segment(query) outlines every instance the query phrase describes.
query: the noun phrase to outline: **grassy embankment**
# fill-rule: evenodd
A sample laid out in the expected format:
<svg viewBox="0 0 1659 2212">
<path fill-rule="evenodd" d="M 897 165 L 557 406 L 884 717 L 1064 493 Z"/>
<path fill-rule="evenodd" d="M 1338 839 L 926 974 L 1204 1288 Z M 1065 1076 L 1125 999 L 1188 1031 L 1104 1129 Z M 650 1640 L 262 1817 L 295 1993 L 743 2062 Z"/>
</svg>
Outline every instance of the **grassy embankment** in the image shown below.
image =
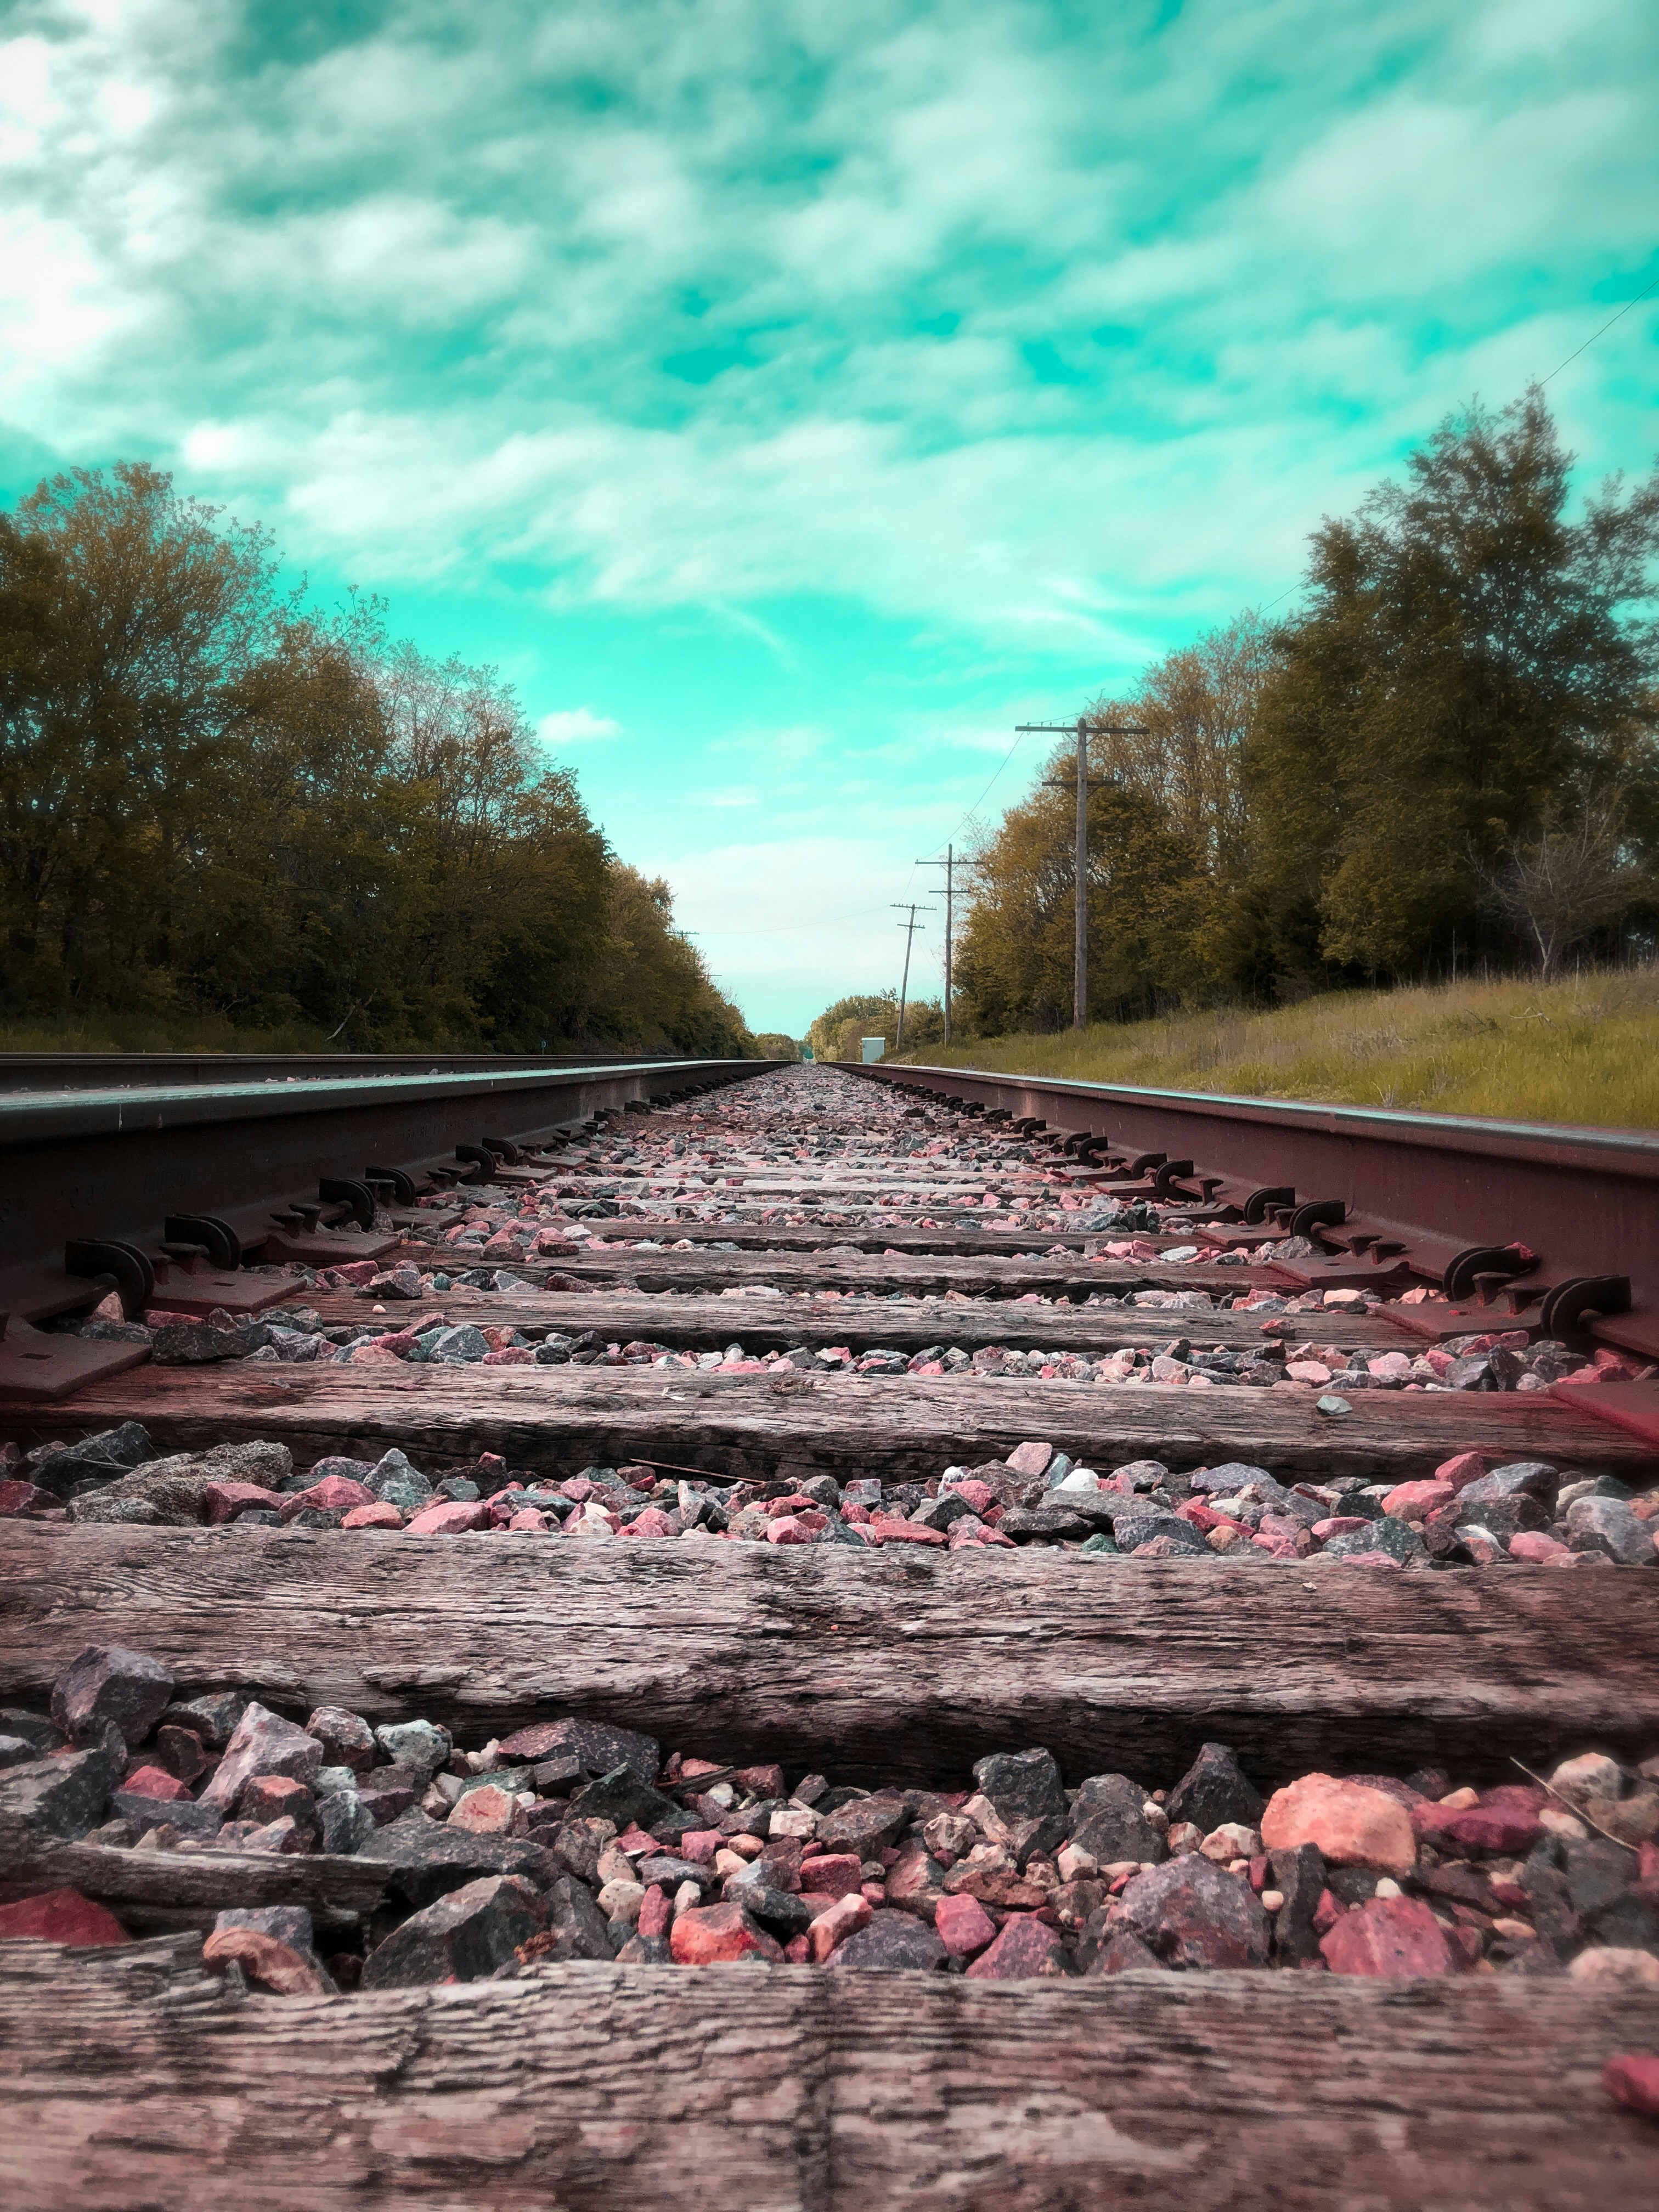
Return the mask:
<svg viewBox="0 0 1659 2212">
<path fill-rule="evenodd" d="M 906 1060 L 1157 1088 L 1201 1091 L 1545 1121 L 1646 1128 L 1659 1127 L 1659 969 L 1593 974 L 1547 987 L 1527 981 L 1476 982 L 1326 995 L 1263 1013 L 1223 1010 L 1049 1035 L 1009 1036 L 904 1054 Z"/>
</svg>

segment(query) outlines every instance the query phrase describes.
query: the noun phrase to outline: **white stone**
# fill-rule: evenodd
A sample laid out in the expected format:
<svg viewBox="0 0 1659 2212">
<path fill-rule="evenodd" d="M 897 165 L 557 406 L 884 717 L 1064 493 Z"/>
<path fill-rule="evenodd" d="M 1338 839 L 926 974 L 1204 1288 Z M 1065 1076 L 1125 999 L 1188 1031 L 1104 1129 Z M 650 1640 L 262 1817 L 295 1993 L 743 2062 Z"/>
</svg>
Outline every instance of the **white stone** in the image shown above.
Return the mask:
<svg viewBox="0 0 1659 2212">
<path fill-rule="evenodd" d="M 1575 1804 L 1583 1804 L 1593 1798 L 1618 1798 L 1624 1786 L 1624 1774 L 1618 1763 L 1607 1755 L 1591 1752 L 1560 1762 L 1549 1777 L 1550 1787 Z"/>
<path fill-rule="evenodd" d="M 1659 1986 L 1659 1957 L 1643 1950 L 1616 1947 L 1590 1948 L 1579 1954 L 1568 1968 L 1570 1977 L 1580 1983 L 1620 1986 Z"/>
</svg>

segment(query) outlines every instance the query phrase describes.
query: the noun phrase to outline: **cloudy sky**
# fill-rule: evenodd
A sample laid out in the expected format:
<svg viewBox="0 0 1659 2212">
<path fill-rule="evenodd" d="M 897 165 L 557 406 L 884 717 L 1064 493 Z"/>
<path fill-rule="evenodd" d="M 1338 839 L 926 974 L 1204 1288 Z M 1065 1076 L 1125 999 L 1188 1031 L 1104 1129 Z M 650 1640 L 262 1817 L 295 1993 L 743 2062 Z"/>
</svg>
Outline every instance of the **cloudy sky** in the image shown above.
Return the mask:
<svg viewBox="0 0 1659 2212">
<path fill-rule="evenodd" d="M 674 882 L 682 917 L 756 1026 L 799 1030 L 830 997 L 896 978 L 896 900 L 921 896 L 939 874 L 914 864 L 1018 794 L 1034 767 L 1012 725 L 1063 718 L 1164 647 L 1294 586 L 1305 538 L 1471 393 L 1500 403 L 1543 375 L 1588 475 L 1651 465 L 1659 294 L 1570 356 L 1659 273 L 1659 11 L 1644 0 L 0 0 L 0 490 L 11 496 L 53 467 L 143 454 L 275 535 L 325 598 L 352 582 L 389 596 L 394 626 L 428 649 L 498 665 L 625 856 Z M 937 988 L 935 916 L 921 979 Z"/>
</svg>

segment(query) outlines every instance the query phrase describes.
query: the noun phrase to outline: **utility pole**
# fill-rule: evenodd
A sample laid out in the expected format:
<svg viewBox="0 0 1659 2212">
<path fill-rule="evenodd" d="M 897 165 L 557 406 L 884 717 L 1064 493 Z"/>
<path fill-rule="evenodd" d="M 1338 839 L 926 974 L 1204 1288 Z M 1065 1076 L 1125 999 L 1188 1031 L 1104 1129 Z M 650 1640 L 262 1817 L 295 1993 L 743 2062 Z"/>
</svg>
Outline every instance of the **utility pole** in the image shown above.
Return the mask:
<svg viewBox="0 0 1659 2212">
<path fill-rule="evenodd" d="M 952 1006 L 953 899 L 953 844 L 948 844 L 945 859 L 918 860 L 916 866 L 940 866 L 945 869 L 946 912 L 947 928 L 945 950 L 944 1042 L 948 1047 L 951 1037 Z"/>
<path fill-rule="evenodd" d="M 1113 779 L 1089 779 L 1087 772 L 1087 740 L 1091 726 L 1086 717 L 1079 716 L 1074 725 L 1017 725 L 1018 732 L 1075 735 L 1076 746 L 1075 789 L 1076 808 L 1074 872 L 1074 997 L 1073 1029 L 1082 1030 L 1087 1024 L 1087 904 L 1086 890 L 1088 794 L 1091 787 L 1100 787 Z M 1147 732 L 1137 726 L 1095 725 L 1105 734 L 1144 735 Z M 1062 780 L 1045 780 L 1044 787 L 1069 788 Z"/>
<path fill-rule="evenodd" d="M 923 927 L 915 920 L 916 913 L 937 911 L 915 902 L 907 905 L 903 902 L 891 902 L 896 910 L 908 912 L 908 923 L 896 926 L 905 930 L 907 940 L 896 1036 L 895 1052 L 901 1050 L 902 1046 L 904 1020 L 908 994 L 908 976 L 913 936 L 917 928 Z"/>
</svg>

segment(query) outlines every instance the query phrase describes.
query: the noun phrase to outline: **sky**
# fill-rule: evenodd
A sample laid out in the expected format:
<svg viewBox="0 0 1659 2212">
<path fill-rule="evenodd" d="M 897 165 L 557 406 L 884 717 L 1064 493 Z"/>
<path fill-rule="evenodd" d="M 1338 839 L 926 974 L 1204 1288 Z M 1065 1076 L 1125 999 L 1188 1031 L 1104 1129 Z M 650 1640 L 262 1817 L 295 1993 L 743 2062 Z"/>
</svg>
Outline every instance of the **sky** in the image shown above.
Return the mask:
<svg viewBox="0 0 1659 2212">
<path fill-rule="evenodd" d="M 1308 537 L 1472 396 L 1499 405 L 1541 377 L 1586 480 L 1653 465 L 1659 294 L 1601 329 L 1659 275 L 1659 9 L 1645 0 L 0 0 L 0 494 L 9 500 L 54 469 L 142 456 L 274 537 L 325 602 L 354 586 L 386 595 L 395 634 L 498 668 L 623 857 L 674 885 L 679 917 L 754 1027 L 798 1034 L 833 997 L 897 982 L 905 901 L 940 906 L 935 857 L 1022 795 L 1041 760 L 1016 723 L 1055 720 L 1245 606 L 1291 605 Z M 922 915 L 912 988 L 937 994 L 944 916 Z"/>
</svg>

